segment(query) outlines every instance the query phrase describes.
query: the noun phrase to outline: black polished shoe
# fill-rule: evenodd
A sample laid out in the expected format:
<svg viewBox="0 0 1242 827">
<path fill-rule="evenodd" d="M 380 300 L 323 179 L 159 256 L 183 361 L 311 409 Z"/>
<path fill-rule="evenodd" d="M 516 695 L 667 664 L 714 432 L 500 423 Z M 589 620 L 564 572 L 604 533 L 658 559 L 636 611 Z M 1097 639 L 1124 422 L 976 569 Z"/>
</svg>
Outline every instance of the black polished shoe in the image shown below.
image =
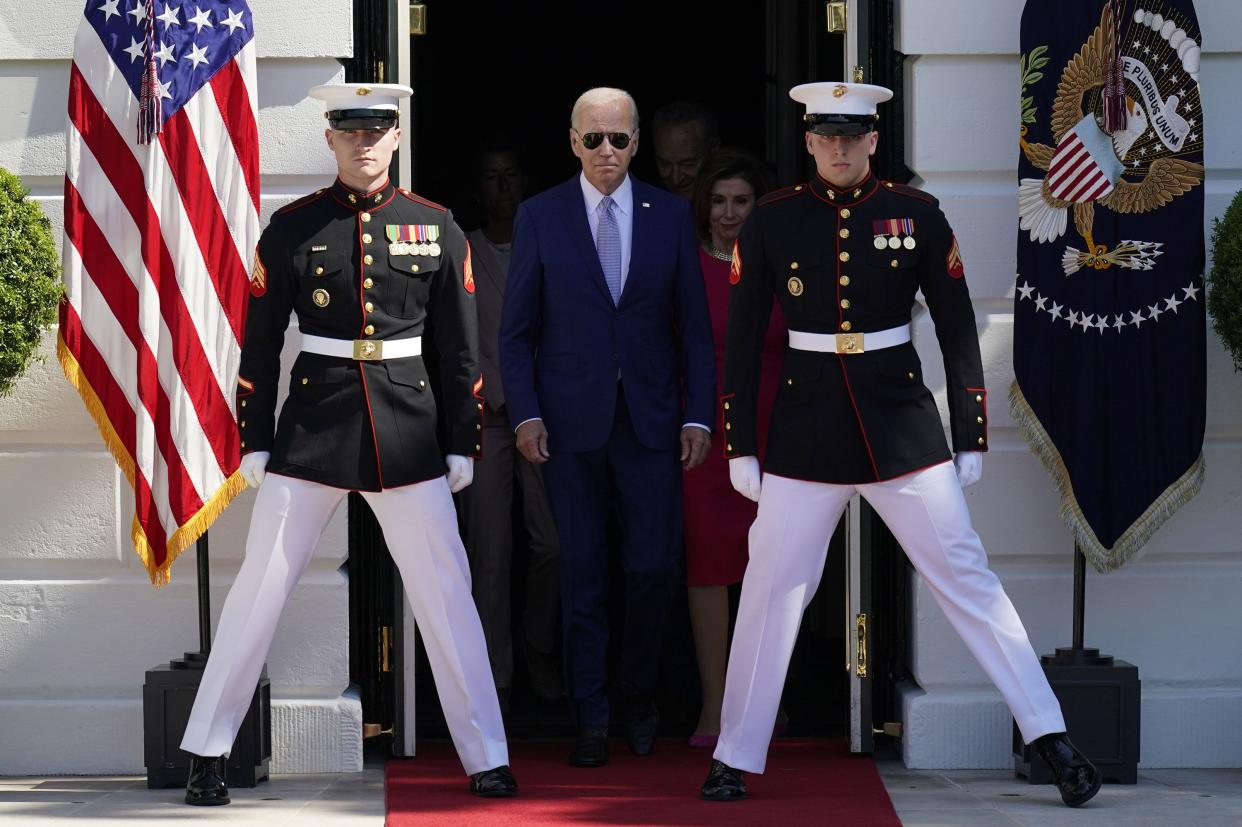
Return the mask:
<svg viewBox="0 0 1242 827">
<path fill-rule="evenodd" d="M 700 794 L 703 799 L 713 801 L 733 801 L 742 799 L 746 797 L 746 790 L 743 772 L 729 766 L 718 760 L 713 759 L 708 777 L 701 787 Z"/>
<path fill-rule="evenodd" d="M 208 757 L 192 756 L 185 797 L 185 802 L 190 805 L 205 806 L 226 805 L 230 803 L 226 780 L 226 771 L 227 757 Z"/>
<path fill-rule="evenodd" d="M 569 765 L 576 767 L 602 767 L 608 762 L 609 754 L 606 729 L 598 728 L 588 728 L 580 732 L 571 749 L 568 758 Z"/>
<path fill-rule="evenodd" d="M 1078 807 L 1090 800 L 1099 791 L 1102 780 L 1100 772 L 1090 760 L 1070 742 L 1065 733 L 1053 733 L 1038 738 L 1033 745 L 1040 758 L 1049 766 L 1063 801 L 1068 807 Z"/>
<path fill-rule="evenodd" d="M 654 702 L 647 700 L 633 705 L 628 709 L 625 730 L 627 744 L 633 755 L 644 756 L 650 753 L 653 748 L 659 723 L 659 712 Z"/>
<path fill-rule="evenodd" d="M 482 797 L 513 797 L 518 794 L 517 783 L 507 764 L 498 767 L 473 774 L 470 779 L 469 787 L 471 792 Z"/>
</svg>

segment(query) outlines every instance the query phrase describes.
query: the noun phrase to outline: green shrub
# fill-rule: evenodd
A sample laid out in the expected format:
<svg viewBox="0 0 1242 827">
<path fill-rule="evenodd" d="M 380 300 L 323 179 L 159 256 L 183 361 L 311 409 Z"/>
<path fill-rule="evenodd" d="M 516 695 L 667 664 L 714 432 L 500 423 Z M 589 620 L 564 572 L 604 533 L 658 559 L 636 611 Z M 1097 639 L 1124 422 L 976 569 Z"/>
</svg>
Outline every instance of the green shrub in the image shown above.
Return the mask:
<svg viewBox="0 0 1242 827">
<path fill-rule="evenodd" d="M 29 192 L 17 176 L 0 167 L 0 396 L 8 394 L 38 352 L 44 330 L 55 321 L 57 304 L 61 296 L 60 265 L 49 223 L 37 203 L 28 198 Z"/>
<path fill-rule="evenodd" d="M 1207 306 L 1213 320 L 1213 326 L 1230 354 L 1236 371 L 1242 370 L 1242 190 L 1235 196 L 1223 216 L 1214 220 L 1212 236 L 1213 265 L 1210 272 Z"/>
</svg>

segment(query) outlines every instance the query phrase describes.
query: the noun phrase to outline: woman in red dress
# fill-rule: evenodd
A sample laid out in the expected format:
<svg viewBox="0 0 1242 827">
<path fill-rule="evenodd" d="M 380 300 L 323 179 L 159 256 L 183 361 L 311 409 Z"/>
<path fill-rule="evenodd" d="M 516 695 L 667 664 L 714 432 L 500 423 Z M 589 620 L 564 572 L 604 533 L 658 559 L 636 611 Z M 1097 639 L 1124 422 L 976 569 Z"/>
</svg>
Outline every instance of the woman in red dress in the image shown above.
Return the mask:
<svg viewBox="0 0 1242 827">
<path fill-rule="evenodd" d="M 748 557 L 747 535 L 756 514 L 756 504 L 737 493 L 731 486 L 724 447 L 725 435 L 720 427 L 713 429 L 711 450 L 701 466 L 683 475 L 688 601 L 703 695 L 702 711 L 690 746 L 713 747 L 718 734 L 728 652 L 729 605 L 728 586 L 742 581 Z M 696 224 L 701 241 L 700 258 L 715 341 L 717 376 L 721 377 L 727 322 L 732 252 L 743 223 L 766 189 L 763 166 L 751 155 L 736 149 L 721 149 L 706 162 L 700 172 L 693 201 Z M 763 364 L 759 400 L 759 449 L 762 456 L 766 439 L 766 425 L 776 393 L 779 372 L 786 341 L 786 327 L 778 305 L 774 304 L 763 352 Z"/>
</svg>

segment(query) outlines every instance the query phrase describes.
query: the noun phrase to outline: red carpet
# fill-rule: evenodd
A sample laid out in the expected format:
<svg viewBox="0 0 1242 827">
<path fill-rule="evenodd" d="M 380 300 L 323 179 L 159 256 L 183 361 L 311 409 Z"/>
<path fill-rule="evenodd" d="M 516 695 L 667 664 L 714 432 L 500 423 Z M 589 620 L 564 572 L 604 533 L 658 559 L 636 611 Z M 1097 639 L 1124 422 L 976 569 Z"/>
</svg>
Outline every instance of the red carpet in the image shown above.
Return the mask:
<svg viewBox="0 0 1242 827">
<path fill-rule="evenodd" d="M 602 769 L 571 768 L 566 763 L 569 742 L 521 742 L 510 744 L 512 767 L 519 784 L 519 797 L 512 799 L 481 799 L 468 792 L 468 781 L 450 743 L 423 743 L 416 758 L 391 760 L 387 766 L 386 801 L 388 827 L 449 824 L 461 827 L 500 825 L 790 825 L 800 827 L 815 825 L 900 825 L 871 758 L 850 755 L 846 743 L 838 741 L 778 741 L 773 744 L 764 776 L 747 775 L 749 798 L 739 802 L 704 802 L 697 795 L 710 763 L 710 751 L 662 740 L 653 754 L 642 759 L 631 755 L 621 740 L 613 740 L 609 765 Z"/>
</svg>

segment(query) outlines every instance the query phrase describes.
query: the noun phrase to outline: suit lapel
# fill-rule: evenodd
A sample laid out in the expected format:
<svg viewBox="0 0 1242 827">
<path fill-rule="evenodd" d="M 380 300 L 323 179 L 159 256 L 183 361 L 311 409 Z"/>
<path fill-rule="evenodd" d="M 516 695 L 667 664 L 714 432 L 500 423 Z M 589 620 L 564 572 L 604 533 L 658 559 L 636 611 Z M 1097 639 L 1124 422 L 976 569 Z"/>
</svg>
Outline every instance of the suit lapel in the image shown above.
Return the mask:
<svg viewBox="0 0 1242 827">
<path fill-rule="evenodd" d="M 655 234 L 653 209 L 643 205 L 649 203 L 643 191 L 643 185 L 631 176 L 632 198 L 632 229 L 629 266 L 625 279 L 621 302 L 630 294 L 647 270 L 644 265 L 647 256 L 650 252 L 652 240 Z"/>
</svg>

